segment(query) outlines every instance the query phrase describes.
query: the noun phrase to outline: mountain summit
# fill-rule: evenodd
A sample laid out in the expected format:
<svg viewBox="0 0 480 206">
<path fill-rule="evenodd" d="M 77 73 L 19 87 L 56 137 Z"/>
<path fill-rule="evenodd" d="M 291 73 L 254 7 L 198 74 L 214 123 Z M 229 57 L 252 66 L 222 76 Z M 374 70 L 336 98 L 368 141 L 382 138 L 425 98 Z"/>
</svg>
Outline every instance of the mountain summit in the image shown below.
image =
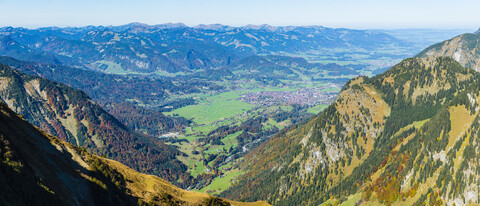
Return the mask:
<svg viewBox="0 0 480 206">
<path fill-rule="evenodd" d="M 480 72 L 480 28 L 478 32 L 473 33 L 469 33 L 460 35 L 448 40 L 433 45 L 427 48 L 418 54 L 417 57 L 434 57 L 447 56 L 451 57 L 457 61 L 463 66 L 473 69 Z"/>
</svg>

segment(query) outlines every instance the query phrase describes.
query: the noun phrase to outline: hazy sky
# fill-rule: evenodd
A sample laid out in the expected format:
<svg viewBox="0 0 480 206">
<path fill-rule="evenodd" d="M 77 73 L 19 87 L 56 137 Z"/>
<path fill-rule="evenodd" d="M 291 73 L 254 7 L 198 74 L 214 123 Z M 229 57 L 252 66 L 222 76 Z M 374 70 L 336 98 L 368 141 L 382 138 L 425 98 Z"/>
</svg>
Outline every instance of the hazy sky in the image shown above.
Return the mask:
<svg viewBox="0 0 480 206">
<path fill-rule="evenodd" d="M 182 22 L 190 26 L 201 24 L 219 23 L 236 26 L 251 24 L 291 25 L 322 25 L 332 27 L 364 28 L 480 28 L 480 1 L 476 0 L 346 0 L 130 0 L 0 0 L 0 26 L 19 26 L 28 27 L 61 26 L 108 25 L 119 25 L 134 22 L 140 22 L 150 24 L 158 24 L 170 22 Z"/>
</svg>

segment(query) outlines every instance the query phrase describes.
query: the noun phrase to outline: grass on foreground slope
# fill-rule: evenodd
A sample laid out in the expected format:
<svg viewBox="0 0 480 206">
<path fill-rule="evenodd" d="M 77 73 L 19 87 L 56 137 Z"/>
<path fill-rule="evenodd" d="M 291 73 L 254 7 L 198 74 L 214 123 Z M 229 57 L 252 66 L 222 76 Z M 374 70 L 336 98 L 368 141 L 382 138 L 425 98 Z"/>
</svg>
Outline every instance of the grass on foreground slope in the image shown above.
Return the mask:
<svg viewBox="0 0 480 206">
<path fill-rule="evenodd" d="M 212 196 L 204 193 L 183 190 L 177 187 L 158 177 L 151 175 L 146 175 L 135 171 L 118 162 L 111 160 L 106 159 L 102 159 L 108 166 L 123 174 L 125 179 L 127 183 L 127 188 L 131 191 L 131 195 L 141 197 L 147 200 L 153 200 L 156 195 L 166 193 L 183 202 L 189 204 L 203 204 L 207 199 L 216 198 Z M 252 203 L 238 202 L 228 200 L 224 200 L 232 205 L 238 205 L 255 206 L 270 205 L 264 202 L 256 202 Z"/>
<path fill-rule="evenodd" d="M 238 176 L 243 174 L 245 173 L 237 169 L 236 169 L 228 171 L 226 173 L 220 177 L 216 177 L 211 183 L 200 190 L 197 190 L 201 192 L 206 192 L 212 194 L 218 194 L 227 189 L 230 185 L 232 181 L 235 181 Z"/>
</svg>

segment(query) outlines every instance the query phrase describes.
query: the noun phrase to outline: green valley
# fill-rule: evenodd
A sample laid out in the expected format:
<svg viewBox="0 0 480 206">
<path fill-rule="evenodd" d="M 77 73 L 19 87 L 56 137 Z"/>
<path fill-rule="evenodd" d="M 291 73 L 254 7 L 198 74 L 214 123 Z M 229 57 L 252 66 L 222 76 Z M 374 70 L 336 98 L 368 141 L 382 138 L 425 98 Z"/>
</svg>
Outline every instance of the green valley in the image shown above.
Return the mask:
<svg viewBox="0 0 480 206">
<path fill-rule="evenodd" d="M 194 95 L 188 95 L 197 103 L 163 113 L 172 117 L 180 117 L 193 121 L 190 125 L 171 137 L 162 137 L 166 143 L 175 146 L 188 156 L 178 156 L 177 158 L 187 165 L 188 171 L 192 176 L 196 177 L 200 174 L 212 174 L 212 180 L 202 185 L 196 185 L 197 190 L 217 194 L 228 188 L 232 181 L 243 172 L 232 168 L 247 152 L 267 139 L 276 132 L 306 119 L 324 109 L 328 103 L 332 101 L 339 89 L 339 85 L 319 82 L 309 82 L 311 83 L 288 81 L 289 86 L 280 87 L 266 86 L 258 87 L 259 83 L 254 82 L 243 84 L 236 82 L 233 86 L 231 81 L 225 92 L 219 92 Z M 297 99 L 296 103 L 288 102 L 288 97 L 304 94 L 304 99 Z M 316 95 L 320 97 L 315 102 L 307 98 Z M 242 86 L 240 90 L 238 84 Z M 306 91 L 309 87 L 311 90 Z"/>
</svg>

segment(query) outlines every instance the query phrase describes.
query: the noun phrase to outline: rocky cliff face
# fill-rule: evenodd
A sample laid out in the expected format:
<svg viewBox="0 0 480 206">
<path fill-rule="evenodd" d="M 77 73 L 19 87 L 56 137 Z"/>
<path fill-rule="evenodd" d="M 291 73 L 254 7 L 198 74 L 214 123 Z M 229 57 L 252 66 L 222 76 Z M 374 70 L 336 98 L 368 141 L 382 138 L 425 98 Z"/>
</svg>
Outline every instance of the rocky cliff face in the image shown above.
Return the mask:
<svg viewBox="0 0 480 206">
<path fill-rule="evenodd" d="M 480 71 L 480 35 L 479 31 L 472 34 L 463 34 L 446 41 L 433 45 L 427 48 L 416 56 L 421 57 L 437 57 L 446 56 L 451 57 L 457 61 L 463 66 L 466 67 L 471 68 L 477 71 Z"/>
</svg>

